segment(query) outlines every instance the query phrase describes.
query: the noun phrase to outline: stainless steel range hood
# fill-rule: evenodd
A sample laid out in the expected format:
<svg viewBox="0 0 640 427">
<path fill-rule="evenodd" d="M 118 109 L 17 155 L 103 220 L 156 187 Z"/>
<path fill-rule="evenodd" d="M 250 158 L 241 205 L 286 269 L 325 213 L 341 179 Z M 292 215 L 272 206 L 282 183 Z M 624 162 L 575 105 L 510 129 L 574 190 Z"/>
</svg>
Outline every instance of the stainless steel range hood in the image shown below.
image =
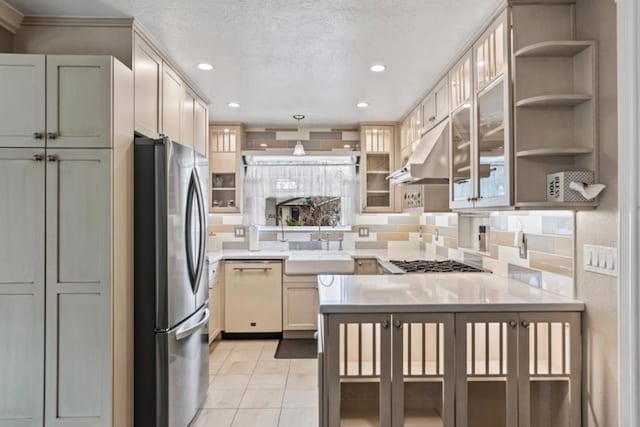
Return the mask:
<svg viewBox="0 0 640 427">
<path fill-rule="evenodd" d="M 421 139 L 413 153 L 409 158 L 407 164 L 387 177 L 392 184 L 439 184 L 448 183 L 449 179 L 449 153 L 448 149 L 449 131 L 449 121 L 447 119 L 426 133 Z"/>
</svg>

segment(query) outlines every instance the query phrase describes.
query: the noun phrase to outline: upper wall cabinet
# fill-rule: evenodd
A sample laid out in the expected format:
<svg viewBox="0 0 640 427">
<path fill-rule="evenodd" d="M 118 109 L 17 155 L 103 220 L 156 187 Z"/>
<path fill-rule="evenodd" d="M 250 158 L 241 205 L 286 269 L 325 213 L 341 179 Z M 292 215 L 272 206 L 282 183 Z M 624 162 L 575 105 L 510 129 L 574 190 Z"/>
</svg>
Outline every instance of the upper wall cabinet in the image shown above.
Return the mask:
<svg viewBox="0 0 640 427">
<path fill-rule="evenodd" d="M 363 151 L 361 161 L 363 168 L 362 178 L 363 194 L 362 206 L 364 212 L 392 212 L 394 208 L 394 189 L 387 178 L 391 172 L 394 161 L 394 134 L 395 128 L 391 126 L 383 126 L 367 125 L 361 127 L 361 146 Z"/>
<path fill-rule="evenodd" d="M 134 34 L 134 55 L 133 62 L 135 90 L 135 129 L 144 135 L 151 138 L 157 138 L 161 131 L 161 116 L 160 109 L 162 70 L 162 59 L 158 53 L 136 32 Z"/>
<path fill-rule="evenodd" d="M 509 55 L 507 39 L 508 15 L 506 9 L 488 28 L 476 42 L 470 52 L 466 54 L 450 73 L 452 101 L 451 192 L 450 206 L 455 209 L 472 208 L 506 207 L 512 203 L 511 192 L 511 150 L 509 134 L 510 126 L 510 91 L 508 61 Z"/>
<path fill-rule="evenodd" d="M 512 169 L 511 165 L 510 110 L 510 95 L 511 91 L 508 66 L 507 32 L 508 24 L 506 11 L 497 19 L 474 46 L 476 78 L 476 94 L 475 123 L 476 141 L 473 165 L 476 185 L 474 199 L 474 207 L 499 207 L 512 205 L 511 180 Z"/>
<path fill-rule="evenodd" d="M 1 54 L 0 59 L 0 71 L 7 77 L 0 79 L 0 90 L 7 95 L 0 98 L 0 147 L 92 148 L 103 148 L 112 146 L 111 123 L 112 119 L 111 98 L 117 82 L 113 80 L 113 58 L 104 56 L 56 55 L 35 55 Z M 16 102 L 22 105 L 16 109 Z"/>
<path fill-rule="evenodd" d="M 164 51 L 134 19 L 69 17 L 62 21 L 57 17 L 25 17 L 14 37 L 14 52 L 29 54 L 47 54 L 51 52 L 61 52 L 74 55 L 111 55 L 134 71 L 134 111 L 135 133 L 151 138 L 156 138 L 162 133 L 168 134 L 173 141 L 180 142 L 182 135 L 181 123 L 182 117 L 182 90 L 187 87 L 200 101 L 201 107 L 208 108 L 206 99 L 185 73 L 181 71 Z M 16 64 L 0 64 L 0 96 L 13 98 L 13 104 L 9 110 L 0 110 L 0 129 L 8 129 L 0 132 L 0 146 L 15 146 L 17 138 L 33 141 L 31 146 L 44 146 L 45 142 L 37 140 L 50 130 L 45 129 L 44 113 L 38 114 L 31 104 L 45 105 L 44 100 L 36 100 L 34 93 L 44 93 L 38 88 L 44 86 L 45 65 L 25 56 Z M 78 85 L 88 84 L 94 71 L 84 70 L 83 77 L 79 76 Z M 72 76 L 83 71 L 65 69 L 60 77 Z M 81 135 L 96 123 L 86 122 L 85 129 L 72 129 L 73 133 L 79 131 Z M 87 91 L 79 90 L 74 95 L 80 102 L 82 96 L 89 97 Z M 206 143 L 206 137 L 197 144 L 199 151 L 207 153 L 201 142 Z M 23 111 L 33 111 L 33 116 L 29 117 L 21 113 Z M 80 119 L 89 112 L 79 111 Z M 163 96 L 164 88 L 168 91 L 167 99 Z M 84 108 L 83 102 L 76 103 Z M 24 147 L 27 142 L 19 142 Z M 201 128 L 193 132 L 202 132 Z M 166 116 L 167 123 L 162 122 Z"/>
<path fill-rule="evenodd" d="M 451 99 L 451 127 L 450 176 L 450 208 L 468 207 L 474 194 L 471 171 L 472 159 L 472 89 L 473 85 L 471 73 L 472 52 L 468 52 L 454 67 L 449 76 Z"/>
<path fill-rule="evenodd" d="M 182 144 L 191 148 L 194 148 L 195 136 L 195 107 L 196 95 L 186 86 L 182 95 L 182 115 L 181 122 L 182 132 L 180 140 Z"/>
<path fill-rule="evenodd" d="M 223 212 L 240 212 L 242 205 L 242 193 L 241 189 L 242 179 L 242 168 L 240 162 L 240 154 L 244 137 L 244 130 L 242 126 L 236 125 L 211 125 L 209 130 L 210 134 L 210 151 L 209 155 L 210 175 L 209 180 L 211 188 L 210 203 L 210 212 L 218 213 Z"/>
<path fill-rule="evenodd" d="M 209 133 L 208 114 L 208 109 L 206 103 L 197 97 L 194 102 L 194 150 L 197 152 L 206 156 L 208 155 L 208 137 Z"/>
<path fill-rule="evenodd" d="M 437 84 L 432 92 L 425 98 L 421 104 L 422 112 L 422 124 L 420 134 L 419 136 L 421 136 L 443 120 L 449 115 L 448 77 L 445 77 Z"/>
<path fill-rule="evenodd" d="M 174 142 L 181 142 L 181 130 L 183 102 L 183 82 L 179 75 L 166 63 L 163 63 L 162 84 L 162 133 Z"/>
<path fill-rule="evenodd" d="M 400 125 L 400 158 L 403 165 L 410 157 L 420 136 L 449 114 L 451 126 L 449 207 L 453 209 L 523 208 L 530 209 L 575 209 L 596 207 L 599 201 L 582 199 L 575 192 L 569 200 L 551 202 L 547 182 L 550 174 L 565 171 L 583 171 L 584 180 L 598 182 L 597 103 L 597 44 L 593 41 L 575 40 L 575 4 L 558 0 L 535 1 L 509 0 L 507 6 L 497 14 L 449 72 L 446 79 L 438 83 L 417 108 L 409 113 Z"/>
<path fill-rule="evenodd" d="M 46 101 L 45 80 L 46 68 L 44 55 L 28 55 L 0 54 L 0 147 L 45 147 L 45 133 Z"/>
</svg>

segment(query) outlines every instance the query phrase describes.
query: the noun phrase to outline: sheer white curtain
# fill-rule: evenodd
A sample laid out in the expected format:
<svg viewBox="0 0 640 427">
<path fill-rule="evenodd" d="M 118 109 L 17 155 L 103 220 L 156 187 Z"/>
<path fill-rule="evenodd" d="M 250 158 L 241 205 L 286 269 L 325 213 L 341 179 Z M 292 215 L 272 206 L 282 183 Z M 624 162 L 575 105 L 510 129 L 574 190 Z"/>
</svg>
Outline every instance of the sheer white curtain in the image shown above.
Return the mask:
<svg viewBox="0 0 640 427">
<path fill-rule="evenodd" d="M 249 225 L 266 225 L 266 197 L 284 198 L 329 196 L 327 197 L 340 197 L 341 203 L 340 225 L 349 225 L 353 223 L 358 203 L 358 192 L 359 188 L 355 165 L 299 165 L 248 165 L 245 174 L 243 187 L 244 191 L 245 223 Z"/>
</svg>

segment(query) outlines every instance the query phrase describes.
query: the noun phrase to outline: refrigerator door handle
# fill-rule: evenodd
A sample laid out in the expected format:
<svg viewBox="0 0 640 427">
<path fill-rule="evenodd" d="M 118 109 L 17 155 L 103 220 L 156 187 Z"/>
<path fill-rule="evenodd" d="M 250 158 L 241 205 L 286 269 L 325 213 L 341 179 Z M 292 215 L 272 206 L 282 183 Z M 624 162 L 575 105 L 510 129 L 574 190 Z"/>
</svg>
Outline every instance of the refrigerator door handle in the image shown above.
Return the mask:
<svg viewBox="0 0 640 427">
<path fill-rule="evenodd" d="M 193 176 L 196 200 L 198 203 L 198 212 L 200 237 L 198 251 L 198 259 L 195 274 L 195 280 L 194 293 L 197 293 L 200 286 L 201 279 L 205 266 L 206 253 L 205 253 L 207 234 L 207 221 L 204 202 L 204 198 L 202 194 L 201 185 L 197 170 L 194 168 Z"/>
<path fill-rule="evenodd" d="M 192 212 L 194 192 L 194 180 L 192 175 L 190 179 L 187 191 L 186 204 L 185 227 L 186 258 L 188 274 L 192 289 L 195 293 L 194 285 L 195 273 L 193 264 L 192 241 L 192 218 L 193 212 Z"/>
<path fill-rule="evenodd" d="M 176 339 L 181 340 L 191 335 L 198 330 L 203 326 L 207 324 L 210 316 L 209 308 L 205 308 L 203 316 L 201 320 L 195 324 L 190 326 L 181 326 L 176 332 Z"/>
</svg>

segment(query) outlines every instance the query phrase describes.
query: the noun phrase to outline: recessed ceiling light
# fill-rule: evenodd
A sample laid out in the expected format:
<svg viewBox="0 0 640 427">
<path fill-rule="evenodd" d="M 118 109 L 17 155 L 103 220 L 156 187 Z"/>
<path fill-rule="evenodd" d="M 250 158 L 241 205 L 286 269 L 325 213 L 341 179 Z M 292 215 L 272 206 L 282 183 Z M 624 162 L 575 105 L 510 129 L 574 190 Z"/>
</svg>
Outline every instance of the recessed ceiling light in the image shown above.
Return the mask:
<svg viewBox="0 0 640 427">
<path fill-rule="evenodd" d="M 377 129 L 373 129 L 372 131 L 373 133 L 377 133 L 379 131 Z"/>
<path fill-rule="evenodd" d="M 366 102 L 362 101 L 357 103 L 357 107 L 362 108 L 366 108 L 370 105 Z"/>
<path fill-rule="evenodd" d="M 213 67 L 211 64 L 207 63 L 200 63 L 197 65 L 200 70 L 204 70 L 208 71 L 213 69 Z"/>
<path fill-rule="evenodd" d="M 224 133 L 229 133 L 229 129 L 228 128 L 224 128 L 226 129 L 223 129 Z"/>
<path fill-rule="evenodd" d="M 382 64 L 373 64 L 375 65 L 371 65 L 370 70 L 377 73 L 382 72 L 386 70 L 386 66 Z"/>
<path fill-rule="evenodd" d="M 240 106 L 240 104 L 236 102 L 229 102 L 228 105 L 229 107 L 234 108 L 239 108 Z"/>
</svg>

